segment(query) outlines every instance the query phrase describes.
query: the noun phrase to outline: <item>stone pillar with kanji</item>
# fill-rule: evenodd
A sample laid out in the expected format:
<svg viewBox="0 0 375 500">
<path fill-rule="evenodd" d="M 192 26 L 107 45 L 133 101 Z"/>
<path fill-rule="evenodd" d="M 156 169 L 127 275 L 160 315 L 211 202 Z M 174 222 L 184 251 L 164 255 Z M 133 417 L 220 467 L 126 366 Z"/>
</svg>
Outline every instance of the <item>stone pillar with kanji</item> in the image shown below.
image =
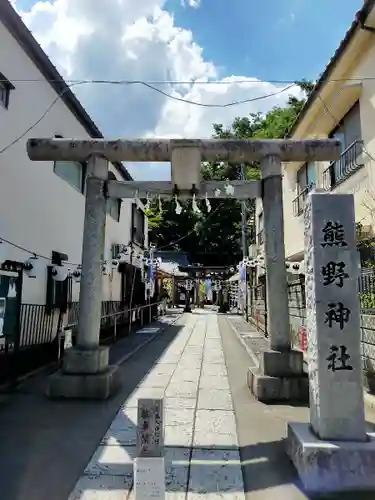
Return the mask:
<svg viewBox="0 0 375 500">
<path fill-rule="evenodd" d="M 337 491 L 375 485 L 374 461 L 375 457 L 375 444 L 372 435 L 366 433 L 362 373 L 360 333 L 360 308 L 358 286 L 360 267 L 359 255 L 356 246 L 356 233 L 353 195 L 313 192 L 308 195 L 305 212 L 306 320 L 308 343 L 308 364 L 310 399 L 310 425 L 298 423 L 288 424 L 287 451 L 297 469 L 306 488 L 317 491 Z"/>
<path fill-rule="evenodd" d="M 363 397 L 362 370 L 360 347 L 360 307 L 358 295 L 359 257 L 356 247 L 356 236 L 354 212 L 354 201 L 352 195 L 331 195 L 323 193 L 312 193 L 305 214 L 305 245 L 307 270 L 306 289 L 308 346 L 309 350 L 310 410 L 312 428 L 321 439 L 344 440 L 366 440 Z"/>
</svg>

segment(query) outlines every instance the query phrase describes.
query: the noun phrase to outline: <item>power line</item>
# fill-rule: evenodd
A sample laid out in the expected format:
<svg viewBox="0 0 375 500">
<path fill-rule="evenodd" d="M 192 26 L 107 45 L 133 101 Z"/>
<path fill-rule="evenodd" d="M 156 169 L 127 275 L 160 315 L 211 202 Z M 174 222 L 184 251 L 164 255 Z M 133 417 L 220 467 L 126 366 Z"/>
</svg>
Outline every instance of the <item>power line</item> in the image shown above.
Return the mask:
<svg viewBox="0 0 375 500">
<path fill-rule="evenodd" d="M 71 87 L 81 85 L 79 84 L 83 84 L 86 82 L 77 82 L 72 84 L 63 90 L 46 109 L 39 119 L 28 128 L 20 135 L 16 137 L 13 141 L 6 146 L 4 147 L 0 150 L 0 154 L 4 153 L 7 150 L 22 139 L 33 129 L 44 119 L 52 108 L 56 103 Z"/>
<path fill-rule="evenodd" d="M 202 230 L 204 225 L 217 210 L 223 206 L 223 203 L 221 203 L 211 212 L 210 212 L 204 220 L 200 230 L 197 231 L 195 228 L 187 233 L 187 234 L 176 240 L 168 244 L 156 249 L 156 251 L 160 251 L 177 243 L 188 237 L 195 232 L 198 233 Z"/>
<path fill-rule="evenodd" d="M 18 244 L 12 242 L 0 236 L 0 245 L 4 243 L 5 243 L 26 253 L 30 255 L 35 256 L 39 258 L 44 260 L 51 261 L 52 259 L 36 252 L 31 251 L 28 249 Z M 77 267 L 81 264 L 77 264 L 69 262 L 64 262 L 65 264 Z"/>
<path fill-rule="evenodd" d="M 224 108 L 240 104 L 248 103 L 264 99 L 278 95 L 288 90 L 297 85 L 295 82 L 283 80 L 261 80 L 256 79 L 252 80 L 242 80 L 227 82 L 218 81 L 200 82 L 165 81 L 152 83 L 157 84 L 222 84 L 258 82 L 263 83 L 291 83 L 290 85 L 276 92 L 254 98 L 232 102 L 224 104 L 206 104 L 180 98 L 176 97 L 158 89 L 149 83 L 144 81 L 122 81 L 100 80 L 88 80 L 72 81 L 52 102 L 38 120 L 10 143 L 0 150 L 0 155 L 23 138 L 42 121 L 59 99 L 69 90 L 74 86 L 86 84 L 98 84 L 102 83 L 109 84 L 140 84 L 162 94 L 168 98 L 189 104 L 206 107 Z M 0 236 L 0 241 L 8 244 L 30 255 L 34 255 L 45 260 L 51 261 L 51 258 L 44 256 L 12 242 Z M 178 239 L 156 250 L 162 250 L 175 244 L 190 236 L 193 232 L 197 232 L 195 228 L 185 235 Z M 360 78 L 333 79 L 325 81 L 354 81 L 375 80 L 375 77 Z M 325 115 L 328 114 L 332 117 L 334 121 L 337 121 L 324 100 L 318 95 L 319 98 L 322 102 L 325 109 Z M 221 204 L 205 218 L 204 223 L 223 205 Z M 12 80 L 15 82 L 32 82 L 45 81 L 47 80 Z M 67 265 L 78 266 L 77 264 L 66 262 Z M 54 80 L 56 81 L 65 82 L 64 80 Z M 315 129 L 319 123 L 320 119 L 316 124 Z"/>
<path fill-rule="evenodd" d="M 222 104 L 213 104 L 201 103 L 194 101 L 181 98 L 171 95 L 155 87 L 145 83 L 142 84 L 147 87 L 171 99 L 181 102 L 202 107 L 209 108 L 225 108 L 230 107 L 241 104 L 244 104 L 268 98 L 279 95 L 297 85 L 294 83 L 278 91 L 265 95 L 249 99 L 234 101 L 228 103 Z"/>
<path fill-rule="evenodd" d="M 78 83 L 93 84 L 133 85 L 148 85 L 152 86 L 157 85 L 197 85 L 201 86 L 218 85 L 227 85 L 253 83 L 288 84 L 296 84 L 300 81 L 309 81 L 305 78 L 297 78 L 289 80 L 279 79 L 266 79 L 252 78 L 233 80 L 209 80 L 205 81 L 195 80 L 143 80 L 89 79 L 82 79 L 78 80 L 72 79 L 47 79 L 42 78 L 38 79 L 10 79 L 14 83 L 66 83 L 70 85 Z M 323 83 L 355 81 L 368 81 L 375 80 L 375 77 L 368 76 L 368 77 L 327 78 L 319 81 Z M 6 83 L 9 81 L 0 79 L 0 82 Z M 314 79 L 312 83 L 316 82 Z"/>
<path fill-rule="evenodd" d="M 13 242 L 0 236 L 0 245 L 5 243 L 13 247 L 30 255 L 35 256 L 39 258 L 47 261 L 51 261 L 51 258 L 39 253 L 32 251 L 27 248 Z M 200 232 L 195 229 L 193 229 L 185 235 L 178 239 L 162 247 L 157 249 L 157 251 L 168 247 L 177 243 L 190 236 L 194 232 Z M 210 212 L 204 220 L 202 226 L 199 230 L 202 230 L 203 226 L 215 212 L 217 212 L 219 208 L 224 204 L 220 203 L 212 212 Z M 78 264 L 70 262 L 65 262 L 65 260 L 63 264 L 77 267 L 82 264 Z"/>
<path fill-rule="evenodd" d="M 225 108 L 241 104 L 244 104 L 265 99 L 279 95 L 294 87 L 296 84 L 294 83 L 276 92 L 265 95 L 243 100 L 235 101 L 223 104 L 213 104 L 201 103 L 177 97 L 167 93 L 155 87 L 144 82 L 137 82 L 161 94 L 170 99 L 192 105 L 209 108 Z M 42 121 L 56 103 L 71 87 L 91 83 L 90 81 L 78 81 L 67 86 L 54 100 L 48 107 L 39 119 L 20 135 L 16 137 L 13 141 L 0 150 L 0 154 L 3 153 L 23 138 Z"/>
</svg>

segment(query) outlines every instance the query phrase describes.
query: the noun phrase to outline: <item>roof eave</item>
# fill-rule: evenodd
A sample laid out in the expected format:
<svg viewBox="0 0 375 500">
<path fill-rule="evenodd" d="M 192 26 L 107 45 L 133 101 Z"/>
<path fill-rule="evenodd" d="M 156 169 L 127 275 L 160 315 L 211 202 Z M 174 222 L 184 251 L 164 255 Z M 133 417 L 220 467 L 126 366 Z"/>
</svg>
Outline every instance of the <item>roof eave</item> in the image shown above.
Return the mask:
<svg viewBox="0 0 375 500">
<path fill-rule="evenodd" d="M 291 138 L 311 107 L 317 96 L 332 73 L 337 64 L 344 54 L 346 49 L 357 31 L 357 30 L 361 29 L 369 14 L 375 5 L 375 0 L 366 0 L 362 8 L 356 14 L 355 18 L 336 51 L 326 67 L 323 73 L 319 79 L 301 111 L 297 117 L 290 130 L 287 135 L 287 137 Z"/>
</svg>

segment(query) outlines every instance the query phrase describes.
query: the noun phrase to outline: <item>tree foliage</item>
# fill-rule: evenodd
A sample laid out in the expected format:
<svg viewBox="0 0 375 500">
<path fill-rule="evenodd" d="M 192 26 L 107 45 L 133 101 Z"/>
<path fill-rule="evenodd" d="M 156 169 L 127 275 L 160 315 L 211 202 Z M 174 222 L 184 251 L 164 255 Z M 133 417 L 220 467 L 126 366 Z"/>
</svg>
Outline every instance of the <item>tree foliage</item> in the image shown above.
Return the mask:
<svg viewBox="0 0 375 500">
<path fill-rule="evenodd" d="M 233 265 L 241 255 L 241 204 L 235 200 L 226 200 L 210 199 L 211 213 L 208 212 L 204 201 L 199 202 L 201 214 L 194 214 L 191 208 L 191 201 L 181 202 L 184 211 L 179 216 L 175 212 L 175 200 L 164 203 L 163 213 L 159 214 L 158 207 L 153 207 L 147 214 L 149 218 L 150 232 L 150 240 L 156 244 L 158 248 L 166 248 L 188 252 L 194 262 L 215 265 Z M 250 112 L 249 116 L 235 118 L 231 126 L 227 129 L 221 124 L 213 124 L 213 138 L 258 139 L 264 138 L 269 139 L 284 138 L 287 134 L 305 104 L 305 99 L 299 99 L 293 96 L 289 96 L 287 103 L 284 107 L 277 106 L 265 114 Z M 251 180 L 259 178 L 259 166 L 255 163 L 248 165 L 229 164 L 222 161 L 202 164 L 202 176 L 204 180 L 234 180 L 244 178 Z M 307 97 L 311 94 L 314 85 L 307 81 L 295 82 L 304 92 Z"/>
</svg>

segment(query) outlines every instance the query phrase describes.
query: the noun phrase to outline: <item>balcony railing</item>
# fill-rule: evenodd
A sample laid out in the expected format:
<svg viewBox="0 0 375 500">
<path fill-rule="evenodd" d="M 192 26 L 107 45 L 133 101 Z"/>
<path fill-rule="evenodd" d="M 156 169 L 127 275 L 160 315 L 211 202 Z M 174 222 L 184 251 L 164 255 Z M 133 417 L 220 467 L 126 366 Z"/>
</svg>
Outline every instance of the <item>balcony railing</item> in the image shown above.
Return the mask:
<svg viewBox="0 0 375 500">
<path fill-rule="evenodd" d="M 363 151 L 363 140 L 357 140 L 352 143 L 341 155 L 340 159 L 330 163 L 329 167 L 323 172 L 323 188 L 327 190 L 331 190 L 344 181 L 364 166 L 362 155 Z"/>
<path fill-rule="evenodd" d="M 293 215 L 296 217 L 302 214 L 304 209 L 306 199 L 307 195 L 311 188 L 307 187 L 306 188 L 302 190 L 300 194 L 293 200 Z"/>
<path fill-rule="evenodd" d="M 263 229 L 259 231 L 257 235 L 257 245 L 259 246 L 264 244 L 264 231 Z"/>
</svg>

